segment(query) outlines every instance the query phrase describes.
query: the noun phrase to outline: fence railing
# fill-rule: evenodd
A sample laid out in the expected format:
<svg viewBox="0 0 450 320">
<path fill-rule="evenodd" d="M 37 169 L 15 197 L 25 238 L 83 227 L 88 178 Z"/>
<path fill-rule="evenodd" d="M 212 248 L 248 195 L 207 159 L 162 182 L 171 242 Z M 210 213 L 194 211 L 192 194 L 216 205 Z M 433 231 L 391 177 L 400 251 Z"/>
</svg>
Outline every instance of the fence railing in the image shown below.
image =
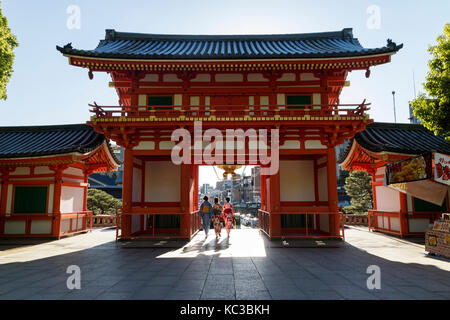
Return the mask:
<svg viewBox="0 0 450 320">
<path fill-rule="evenodd" d="M 82 212 L 70 213 L 61 213 L 60 218 L 61 222 L 60 223 L 60 236 L 68 235 L 79 232 L 88 231 L 86 230 L 92 231 L 92 211 L 80 211 Z M 67 227 L 64 221 L 69 221 Z M 81 223 L 79 222 L 81 218 Z"/>
<path fill-rule="evenodd" d="M 368 212 L 369 230 L 375 230 L 398 235 L 402 236 L 409 235 L 420 234 L 424 234 L 425 230 L 422 232 L 411 232 L 404 227 L 402 222 L 401 215 L 405 218 L 410 219 L 428 219 L 429 223 L 433 223 L 435 219 L 437 219 L 441 216 L 441 212 L 415 212 L 411 214 L 409 213 L 391 212 L 376 210 L 369 210 Z M 391 220 L 395 219 L 394 222 Z"/>
<path fill-rule="evenodd" d="M 198 214 L 198 211 L 193 211 L 195 212 L 191 212 L 190 217 L 190 234 L 192 238 L 200 229 L 201 227 L 201 218 Z"/>
<path fill-rule="evenodd" d="M 315 212 L 277 212 L 276 215 L 280 216 L 281 214 L 305 215 L 305 225 L 304 230 L 306 231 L 302 234 L 282 234 L 282 238 L 342 238 L 345 242 L 345 237 L 344 224 L 345 224 L 343 212 L 323 212 L 317 211 Z M 338 217 L 339 221 L 339 235 L 318 235 L 314 233 L 314 229 L 309 228 L 308 223 L 308 216 L 312 216 L 314 220 L 317 215 L 334 215 Z M 270 236 L 270 224 L 271 216 L 275 214 L 263 210 L 258 210 L 259 222 L 260 229 Z"/>
<path fill-rule="evenodd" d="M 346 117 L 363 116 L 369 108 L 370 103 L 365 103 L 365 99 L 361 104 L 319 104 L 297 105 L 223 105 L 201 106 L 182 105 L 180 106 L 100 106 L 96 104 L 88 104 L 93 108 L 89 111 L 94 113 L 95 117 L 99 119 L 111 118 L 110 119 L 125 117 L 128 118 L 142 118 L 153 117 L 157 118 L 202 117 L 206 118 L 215 117 L 249 117 L 249 119 L 261 117 L 287 117 L 290 121 L 289 117 L 302 117 L 306 116 L 317 117 L 327 117 L 342 116 Z"/>
<path fill-rule="evenodd" d="M 258 226 L 262 232 L 263 231 L 267 236 L 270 236 L 270 213 L 266 211 L 259 209 L 258 212 Z"/>
<path fill-rule="evenodd" d="M 344 221 L 346 225 L 357 225 L 368 226 L 369 224 L 369 217 L 368 215 L 348 214 L 344 214 Z"/>
<path fill-rule="evenodd" d="M 101 227 L 116 226 L 116 215 L 93 215 L 92 218 L 92 226 L 95 227 Z"/>
</svg>

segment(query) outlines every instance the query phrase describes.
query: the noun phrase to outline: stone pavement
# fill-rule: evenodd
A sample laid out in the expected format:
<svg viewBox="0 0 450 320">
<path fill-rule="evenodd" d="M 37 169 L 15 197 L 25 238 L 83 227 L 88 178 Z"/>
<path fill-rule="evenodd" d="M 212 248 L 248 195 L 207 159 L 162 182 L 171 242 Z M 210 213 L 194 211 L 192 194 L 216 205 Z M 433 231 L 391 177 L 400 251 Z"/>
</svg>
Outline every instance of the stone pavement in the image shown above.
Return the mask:
<svg viewBox="0 0 450 320">
<path fill-rule="evenodd" d="M 228 242 L 224 231 L 220 240 L 217 244 L 212 231 L 206 242 L 202 232 L 183 248 L 125 248 L 114 241 L 115 230 L 106 228 L 95 230 L 89 233 L 40 244 L 0 251 L 0 299 L 284 299 L 450 299 L 450 262 L 426 256 L 422 245 L 377 233 L 369 233 L 366 228 L 351 227 L 346 229 L 346 243 L 338 248 L 287 248 L 267 246 L 258 230 L 250 229 L 234 230 Z M 366 272 L 368 265 L 378 265 L 381 270 L 381 290 L 368 290 L 366 283 L 369 276 Z M 68 290 L 66 283 L 69 276 L 66 272 L 69 265 L 78 265 L 81 270 L 81 290 Z"/>
</svg>

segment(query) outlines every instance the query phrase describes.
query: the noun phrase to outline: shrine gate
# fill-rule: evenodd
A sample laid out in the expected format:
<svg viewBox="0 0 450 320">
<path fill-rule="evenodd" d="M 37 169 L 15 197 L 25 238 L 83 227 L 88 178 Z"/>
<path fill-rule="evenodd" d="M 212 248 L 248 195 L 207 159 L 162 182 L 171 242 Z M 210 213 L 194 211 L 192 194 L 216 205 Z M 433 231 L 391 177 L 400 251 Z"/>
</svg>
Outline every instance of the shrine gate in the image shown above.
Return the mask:
<svg viewBox="0 0 450 320">
<path fill-rule="evenodd" d="M 353 36 L 351 28 L 343 31 L 303 34 L 261 35 L 173 35 L 126 33 L 107 29 L 105 37 L 94 50 L 78 50 L 69 45 L 56 48 L 67 57 L 70 65 L 86 68 L 91 79 L 95 72 L 108 72 L 113 80 L 108 84 L 115 89 L 119 98 L 118 106 L 91 105 L 92 116 L 88 125 L 125 148 L 121 239 L 166 237 L 191 239 L 201 227 L 198 216 L 198 166 L 209 164 L 202 155 L 208 150 L 209 141 L 200 141 L 200 157 L 196 160 L 194 151 L 189 156 L 193 161 L 177 164 L 173 162 L 171 154 L 178 141 L 172 140 L 172 133 L 178 129 L 190 133 L 190 146 L 195 146 L 195 124 L 201 123 L 201 136 L 212 131 L 225 137 L 227 129 L 256 130 L 267 130 L 267 143 L 258 143 L 259 150 L 264 149 L 273 160 L 269 163 L 252 158 L 252 143 L 248 136 L 241 147 L 227 163 L 260 165 L 262 169 L 274 166 L 280 169 L 261 176 L 261 209 L 258 214 L 260 227 L 270 238 L 291 237 L 315 237 L 342 238 L 337 200 L 336 163 L 334 147 L 363 130 L 371 121 L 367 113 L 369 103 L 340 104 L 339 97 L 343 87 L 349 86 L 346 76 L 351 70 L 364 70 L 366 77 L 370 76 L 370 67 L 390 62 L 391 56 L 402 47 L 389 40 L 386 46 L 372 49 L 363 48 Z M 279 136 L 279 149 L 274 142 L 275 134 Z M 225 145 L 238 150 L 234 141 Z"/>
</svg>

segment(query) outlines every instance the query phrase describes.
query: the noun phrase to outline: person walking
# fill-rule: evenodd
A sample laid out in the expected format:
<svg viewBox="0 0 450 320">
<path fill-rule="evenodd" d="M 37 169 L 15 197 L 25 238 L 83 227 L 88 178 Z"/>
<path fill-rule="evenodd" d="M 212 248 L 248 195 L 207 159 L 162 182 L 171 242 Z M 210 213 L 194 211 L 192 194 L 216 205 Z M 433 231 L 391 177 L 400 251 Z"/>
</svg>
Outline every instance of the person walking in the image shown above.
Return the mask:
<svg viewBox="0 0 450 320">
<path fill-rule="evenodd" d="M 216 237 L 216 241 L 221 235 L 222 223 L 221 219 L 222 207 L 219 202 L 219 199 L 216 197 L 214 200 L 213 211 L 214 215 L 213 216 L 213 221 Z"/>
<path fill-rule="evenodd" d="M 203 201 L 200 207 L 199 214 L 201 216 L 202 220 L 203 229 L 205 232 L 205 240 L 208 236 L 208 234 L 210 226 L 210 219 L 213 214 L 213 208 L 211 204 L 209 203 L 208 198 L 207 196 L 204 196 Z"/>
<path fill-rule="evenodd" d="M 230 231 L 233 226 L 234 215 L 235 213 L 233 205 L 230 202 L 230 198 L 228 197 L 226 198 L 226 202 L 223 206 L 223 216 L 227 233 L 228 239 L 230 236 Z"/>
</svg>

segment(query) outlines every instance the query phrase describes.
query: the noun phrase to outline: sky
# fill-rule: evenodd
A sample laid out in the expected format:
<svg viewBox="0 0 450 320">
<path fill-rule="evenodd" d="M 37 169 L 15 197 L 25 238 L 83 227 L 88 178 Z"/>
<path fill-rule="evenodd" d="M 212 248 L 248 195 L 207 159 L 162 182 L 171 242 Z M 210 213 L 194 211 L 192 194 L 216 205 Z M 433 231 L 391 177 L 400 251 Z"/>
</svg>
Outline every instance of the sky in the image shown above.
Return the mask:
<svg viewBox="0 0 450 320">
<path fill-rule="evenodd" d="M 273 34 L 335 31 L 351 27 L 354 35 L 364 47 L 383 47 L 388 37 L 398 44 L 403 43 L 405 47 L 392 57 L 391 63 L 371 68 L 371 77 L 367 79 L 362 71 L 353 71 L 349 75 L 350 86 L 343 89 L 340 99 L 341 103 L 360 103 L 365 99 L 372 104 L 369 113 L 372 119 L 379 122 L 394 122 L 393 101 L 392 91 L 395 91 L 397 122 L 404 123 L 409 122 L 408 101 L 414 98 L 414 83 L 417 93 L 421 92 L 428 68 L 427 63 L 430 58 L 427 49 L 429 44 L 434 44 L 438 35 L 442 34 L 445 23 L 450 22 L 450 0 L 418 1 L 377 1 L 351 0 L 347 1 L 239 0 L 130 0 L 126 1 L 106 0 L 33 0 L 2 0 L 1 5 L 10 27 L 18 39 L 19 47 L 15 49 L 14 73 L 7 88 L 8 101 L 0 100 L 0 107 L 3 111 L 0 121 L 0 126 L 36 125 L 82 123 L 89 119 L 88 103 L 96 102 L 100 105 L 118 105 L 118 99 L 114 89 L 108 87 L 109 75 L 95 72 L 93 80 L 89 80 L 86 69 L 69 66 L 67 59 L 56 50 L 56 45 L 62 46 L 72 41 L 73 48 L 84 49 L 94 49 L 105 34 L 105 28 L 125 32 L 184 34 Z M 216 184 L 209 177 L 216 177 L 211 168 L 202 183 Z M 79 25 L 73 23 L 73 6 L 79 9 Z"/>
</svg>

